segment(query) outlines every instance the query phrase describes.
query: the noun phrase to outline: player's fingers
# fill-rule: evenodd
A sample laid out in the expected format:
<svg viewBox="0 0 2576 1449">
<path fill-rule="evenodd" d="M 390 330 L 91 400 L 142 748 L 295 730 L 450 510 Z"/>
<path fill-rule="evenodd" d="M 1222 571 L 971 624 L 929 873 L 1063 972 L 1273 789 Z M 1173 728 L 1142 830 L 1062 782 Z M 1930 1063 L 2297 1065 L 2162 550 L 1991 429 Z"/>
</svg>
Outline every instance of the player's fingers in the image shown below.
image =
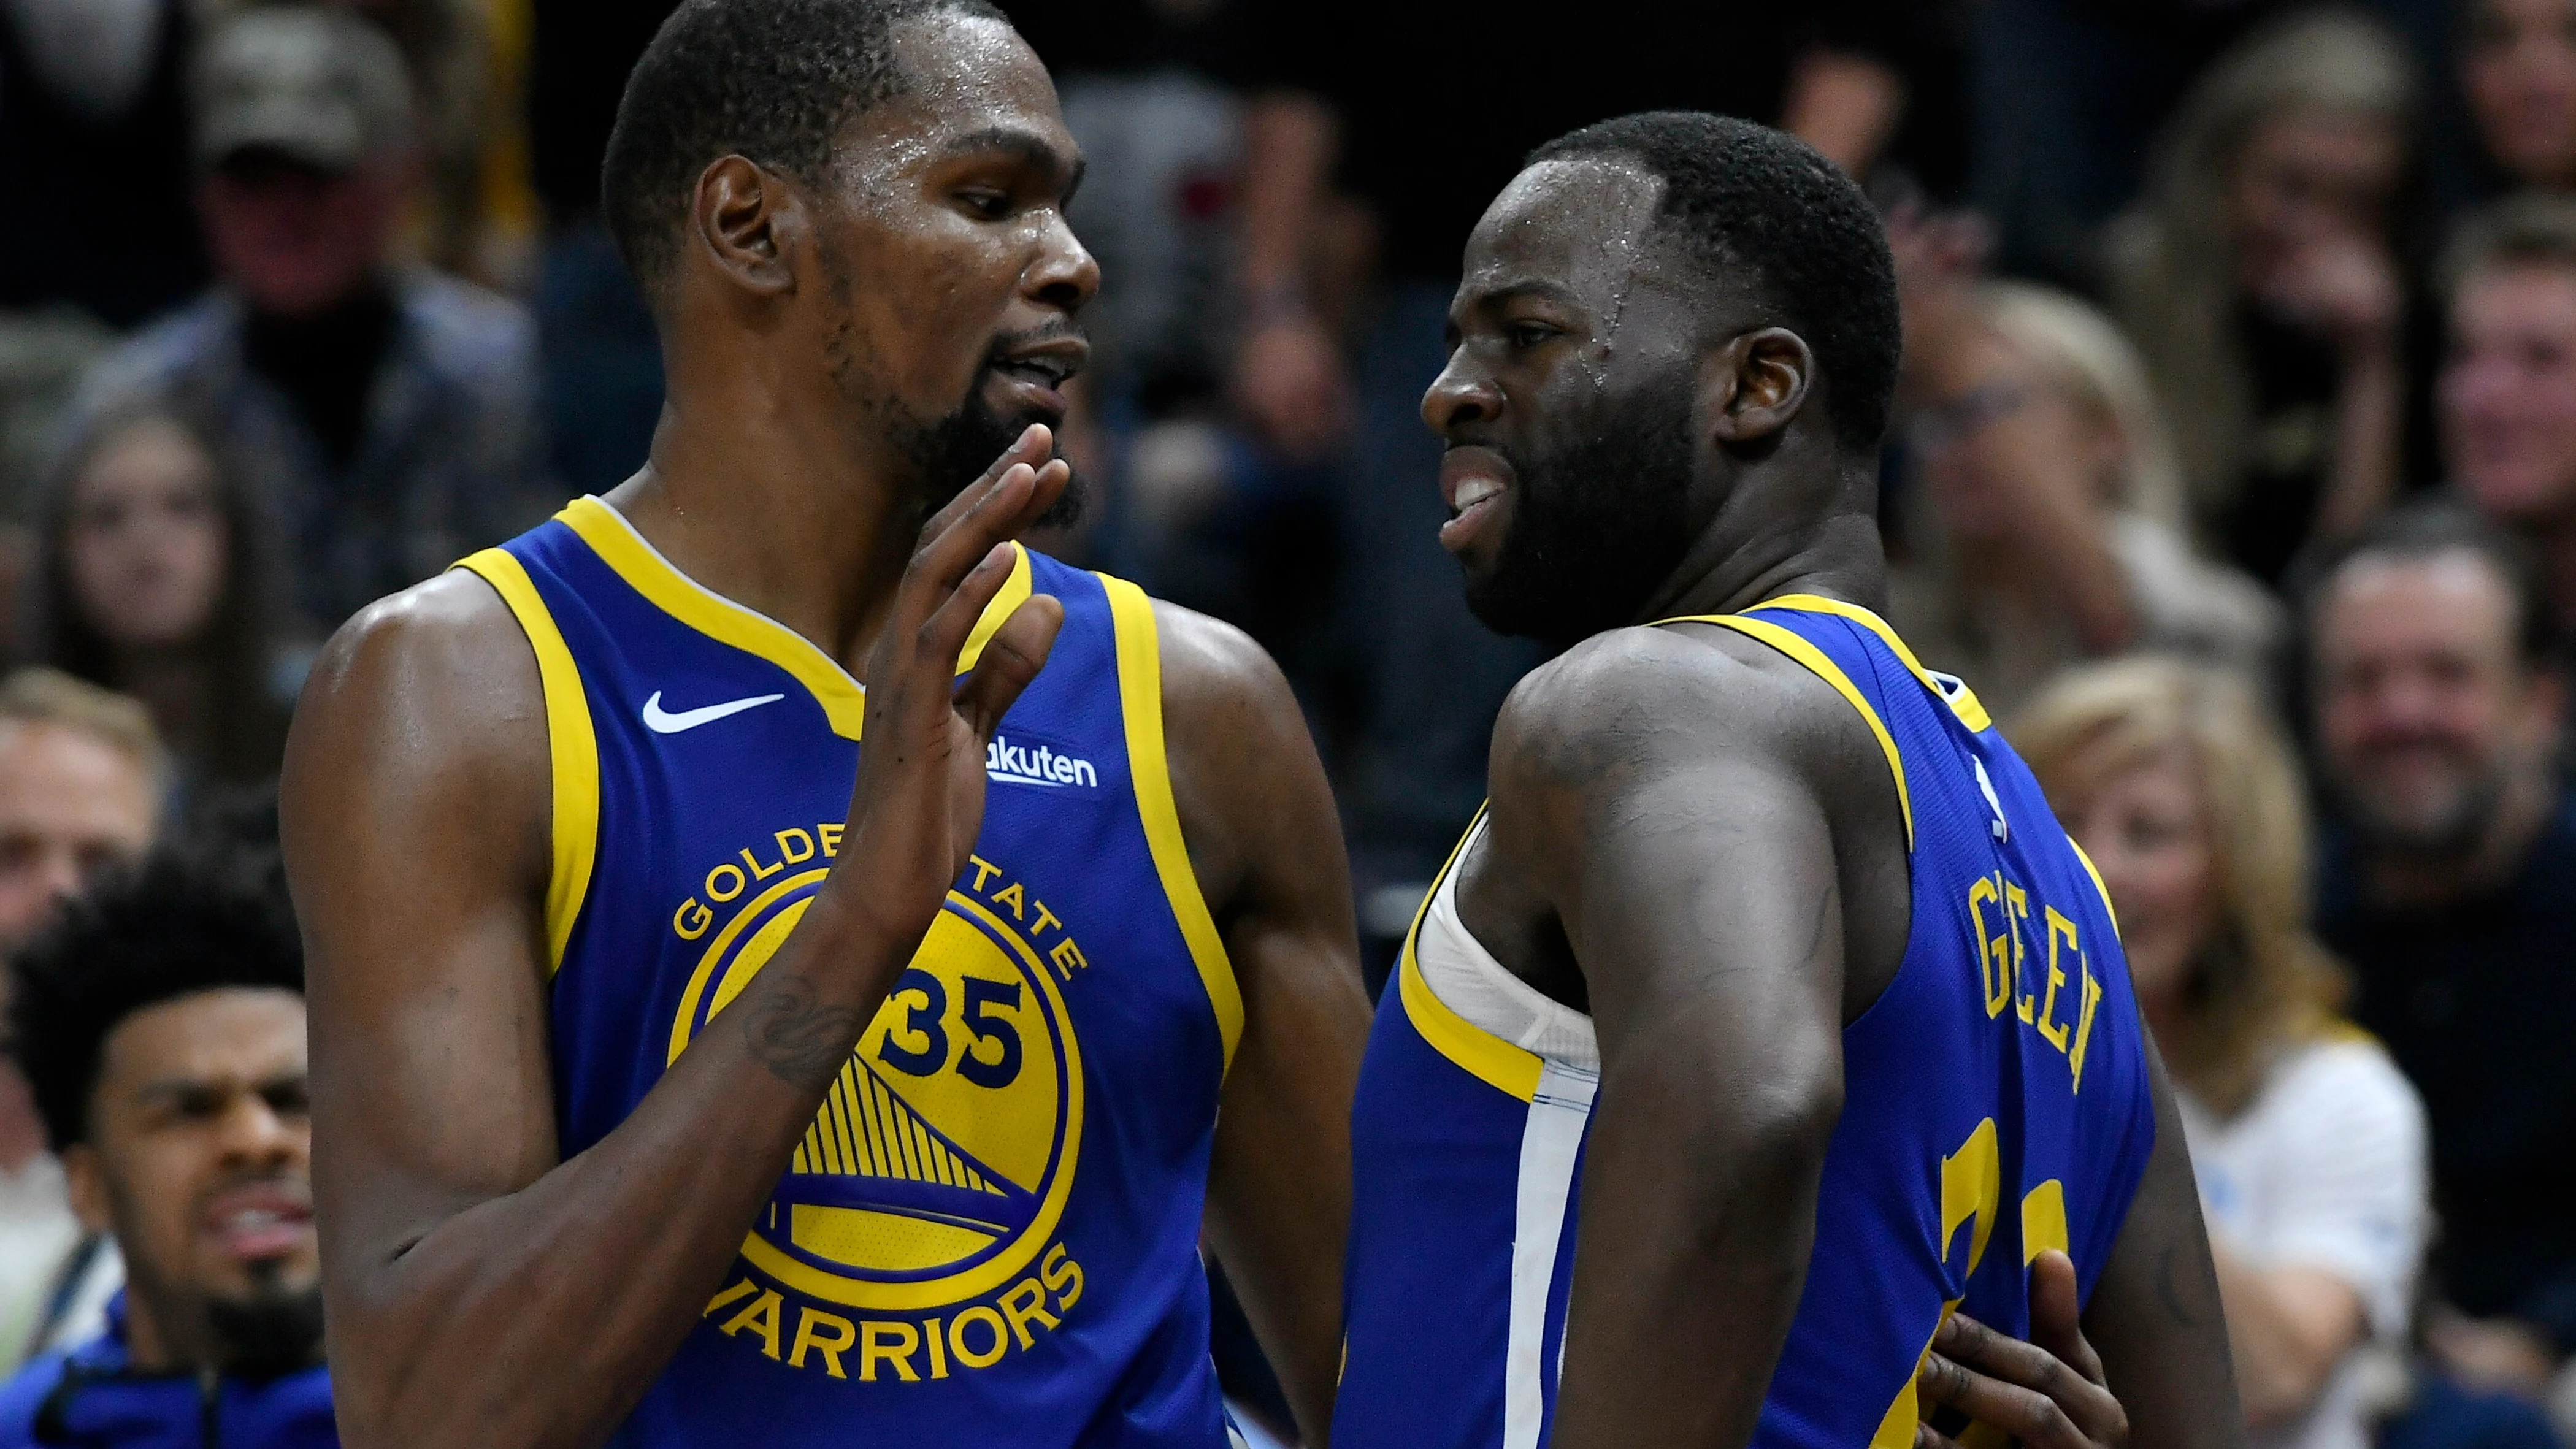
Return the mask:
<svg viewBox="0 0 2576 1449">
<path fill-rule="evenodd" d="M 1008 581 L 1018 559 L 1011 545 L 997 541 L 962 577 L 932 612 L 911 630 L 902 668 L 923 685 L 913 709 L 945 708 L 952 697 L 955 665 L 974 626 Z"/>
<path fill-rule="evenodd" d="M 1061 495 L 1072 477 L 1069 463 L 1056 458 L 1032 467 L 1025 462 L 1011 464 L 935 537 L 927 536 L 906 570 L 892 623 L 900 624 L 935 611 L 958 582 L 992 546 L 1025 532 Z"/>
<path fill-rule="evenodd" d="M 2107 1383 L 2100 1359 L 2081 1330 L 2078 1281 L 2071 1259 L 2061 1251 L 2049 1249 L 2038 1254 L 2032 1265 L 2030 1294 L 2031 1341 L 2066 1363 L 2097 1386 Z"/>
<path fill-rule="evenodd" d="M 956 696 L 955 705 L 980 742 L 989 741 L 1005 713 L 1042 668 L 1063 621 L 1062 604 L 1052 596 L 1036 594 L 1021 604 L 987 642 L 968 679 Z"/>
<path fill-rule="evenodd" d="M 2000 1334 L 1965 1314 L 1952 1314 L 1935 1333 L 1934 1349 L 1973 1372 L 2044 1397 L 2081 1429 L 2090 1442 L 2110 1443 L 2125 1439 L 2125 1413 L 2106 1387 L 2082 1376 L 2074 1367 L 2042 1347 Z"/>
<path fill-rule="evenodd" d="M 1053 452 L 1053 432 L 1043 424 L 1032 424 L 972 483 L 963 489 L 924 524 L 919 536 L 924 545 L 942 533 L 973 505 L 979 495 L 990 488 L 1001 475 L 1017 464 L 1025 464 L 1034 469 L 1046 462 Z"/>
<path fill-rule="evenodd" d="M 1961 1449 L 1955 1440 L 1937 1430 L 1927 1421 L 1918 1421 L 1913 1449 Z"/>
<path fill-rule="evenodd" d="M 1918 1374 L 1918 1389 L 1923 1401 L 1957 1408 L 1977 1421 L 2018 1440 L 2028 1449 L 2094 1449 L 2092 1442 L 2049 1395 L 1986 1376 L 1937 1352 L 1927 1353 Z"/>
</svg>

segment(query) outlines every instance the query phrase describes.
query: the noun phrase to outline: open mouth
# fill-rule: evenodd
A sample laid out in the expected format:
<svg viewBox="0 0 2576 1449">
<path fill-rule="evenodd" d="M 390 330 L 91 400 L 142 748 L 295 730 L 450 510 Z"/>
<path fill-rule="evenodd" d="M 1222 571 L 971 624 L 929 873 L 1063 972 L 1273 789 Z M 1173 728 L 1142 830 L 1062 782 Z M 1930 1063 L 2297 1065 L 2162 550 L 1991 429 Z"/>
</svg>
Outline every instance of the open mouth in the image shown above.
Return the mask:
<svg viewBox="0 0 2576 1449">
<path fill-rule="evenodd" d="M 205 1230 L 234 1258 L 247 1261 L 278 1257 L 297 1251 L 312 1242 L 313 1226 L 311 1204 L 301 1195 L 270 1184 L 235 1189 L 221 1194 L 209 1203 L 200 1220 Z"/>
<path fill-rule="evenodd" d="M 1441 493 L 1450 515 L 1439 534 L 1441 545 L 1454 552 L 1467 546 L 1509 490 L 1510 466 L 1498 452 L 1484 447 L 1453 447 L 1443 457 L 1440 475 Z"/>
</svg>

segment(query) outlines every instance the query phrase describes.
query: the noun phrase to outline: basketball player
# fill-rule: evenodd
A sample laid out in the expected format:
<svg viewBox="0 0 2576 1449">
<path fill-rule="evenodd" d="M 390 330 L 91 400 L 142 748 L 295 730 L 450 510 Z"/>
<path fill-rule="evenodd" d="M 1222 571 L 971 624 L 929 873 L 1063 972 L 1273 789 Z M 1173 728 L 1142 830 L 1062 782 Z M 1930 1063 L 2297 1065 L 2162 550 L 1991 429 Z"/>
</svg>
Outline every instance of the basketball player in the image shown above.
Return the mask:
<svg viewBox="0 0 2576 1449">
<path fill-rule="evenodd" d="M 661 31 L 629 82 L 605 171 L 608 213 L 664 335 L 670 400 L 648 467 L 622 487 L 361 615 L 330 644 L 307 686 L 283 787 L 290 872 L 311 942 L 317 1195 L 338 1406 L 352 1445 L 1223 1444 L 1198 1250 L 1203 1215 L 1300 1417 L 1321 1436 L 1338 1355 L 1348 1110 L 1367 1011 L 1332 800 L 1285 680 L 1242 634 L 1009 545 L 1067 486 L 1048 436 L 1086 347 L 1071 323 L 1097 278 L 1061 213 L 1081 169 L 1046 73 L 997 13 L 975 0 L 690 0 Z"/>
<path fill-rule="evenodd" d="M 1491 801 L 1426 904 L 1373 1030 L 1354 1117 L 1355 1205 L 1335 1446 L 1908 1446 L 1927 1436 L 1918 1367 L 1962 1338 L 1953 1310 L 2026 1334 L 2030 1264 L 2051 1253 L 2142 1444 L 2241 1443 L 2227 1344 L 2182 1133 L 2132 1001 L 2108 899 L 1967 686 L 1923 670 L 1872 610 L 1885 594 L 1875 468 L 1898 356 L 1897 306 L 1884 237 L 1857 187 L 1799 142 L 1764 127 L 1690 113 L 1650 113 L 1595 125 L 1543 147 L 1475 229 L 1451 316 L 1454 348 L 1423 409 L 1448 446 L 1439 482 L 1455 515 L 1441 531 L 1487 624 L 1570 647 L 1512 694 L 1491 747 Z"/>
<path fill-rule="evenodd" d="M 1311 1442 L 1322 1443 L 1339 1356 L 1349 1108 L 1367 1025 L 1333 805 L 1285 683 L 1242 635 L 1003 542 L 1050 509 L 1070 480 L 1049 452 L 1095 271 L 1061 215 L 1081 168 L 1044 70 L 997 15 L 974 0 L 689 0 L 631 78 L 605 172 L 610 216 L 663 330 L 670 402 L 649 466 L 626 485 L 359 617 L 324 652 L 303 700 L 284 781 L 289 868 L 310 941 L 317 1194 L 340 1420 L 352 1445 L 1221 1445 L 1196 1248 L 1203 1216 Z"/>
</svg>

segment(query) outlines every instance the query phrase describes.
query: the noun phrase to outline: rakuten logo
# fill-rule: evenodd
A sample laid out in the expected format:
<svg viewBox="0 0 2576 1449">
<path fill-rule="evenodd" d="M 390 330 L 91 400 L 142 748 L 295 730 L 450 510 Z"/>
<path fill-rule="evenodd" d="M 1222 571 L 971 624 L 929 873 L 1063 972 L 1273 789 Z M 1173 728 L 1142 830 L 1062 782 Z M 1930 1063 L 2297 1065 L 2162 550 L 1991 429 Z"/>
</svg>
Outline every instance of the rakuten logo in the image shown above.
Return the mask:
<svg viewBox="0 0 2576 1449">
<path fill-rule="evenodd" d="M 1096 788 L 1099 784 L 1095 767 L 1089 761 L 1058 752 L 1043 744 L 1033 747 L 1011 743 L 1006 736 L 997 734 L 987 747 L 987 777 L 994 782 L 1052 788 L 1075 786 Z"/>
</svg>

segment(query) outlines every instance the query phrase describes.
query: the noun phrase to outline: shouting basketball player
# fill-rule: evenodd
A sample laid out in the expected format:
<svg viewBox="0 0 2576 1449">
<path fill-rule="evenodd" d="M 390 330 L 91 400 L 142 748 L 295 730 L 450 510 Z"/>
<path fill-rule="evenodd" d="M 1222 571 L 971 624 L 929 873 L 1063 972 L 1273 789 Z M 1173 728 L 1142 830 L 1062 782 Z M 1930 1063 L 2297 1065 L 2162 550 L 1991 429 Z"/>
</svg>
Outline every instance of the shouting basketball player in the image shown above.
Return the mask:
<svg viewBox="0 0 2576 1449">
<path fill-rule="evenodd" d="M 1910 1446 L 1926 1428 L 1918 1368 L 1971 1331 L 1940 1331 L 1962 1304 L 1989 1326 L 2026 1331 L 2030 1265 L 2050 1250 L 2070 1256 L 2089 1331 L 2143 1443 L 2196 1447 L 2242 1440 L 2225 1335 L 2183 1137 L 2132 1000 L 2108 900 L 2025 771 L 1960 681 L 1927 673 L 1871 610 L 1884 595 L 1875 466 L 1898 358 L 1897 304 L 1884 237 L 1859 189 L 1801 143 L 1765 127 L 1689 113 L 1656 113 L 1601 123 L 1543 147 L 1475 229 L 1451 315 L 1454 348 L 1423 409 L 1448 446 L 1440 478 L 1470 603 L 1490 626 L 1571 646 L 1514 691 L 1491 746 L 1491 802 L 1426 905 L 1373 1031 L 1354 1119 L 1355 1211 L 1336 1447 Z"/>
<path fill-rule="evenodd" d="M 1219 1447 L 1198 1246 L 1203 1218 L 1312 1442 L 1323 1442 L 1339 1357 L 1350 1107 L 1367 1021 L 1333 805 L 1292 696 L 1241 634 L 1003 542 L 1052 507 L 1070 480 L 1049 452 L 1095 271 L 1061 214 L 1081 170 L 1044 68 L 979 0 L 688 0 L 631 77 L 605 171 L 610 218 L 662 328 L 670 402 L 647 468 L 623 487 L 360 616 L 326 649 L 303 699 L 284 784 L 289 867 L 310 943 L 317 1193 L 340 1420 L 354 1446 L 961 1444 Z"/>
</svg>

